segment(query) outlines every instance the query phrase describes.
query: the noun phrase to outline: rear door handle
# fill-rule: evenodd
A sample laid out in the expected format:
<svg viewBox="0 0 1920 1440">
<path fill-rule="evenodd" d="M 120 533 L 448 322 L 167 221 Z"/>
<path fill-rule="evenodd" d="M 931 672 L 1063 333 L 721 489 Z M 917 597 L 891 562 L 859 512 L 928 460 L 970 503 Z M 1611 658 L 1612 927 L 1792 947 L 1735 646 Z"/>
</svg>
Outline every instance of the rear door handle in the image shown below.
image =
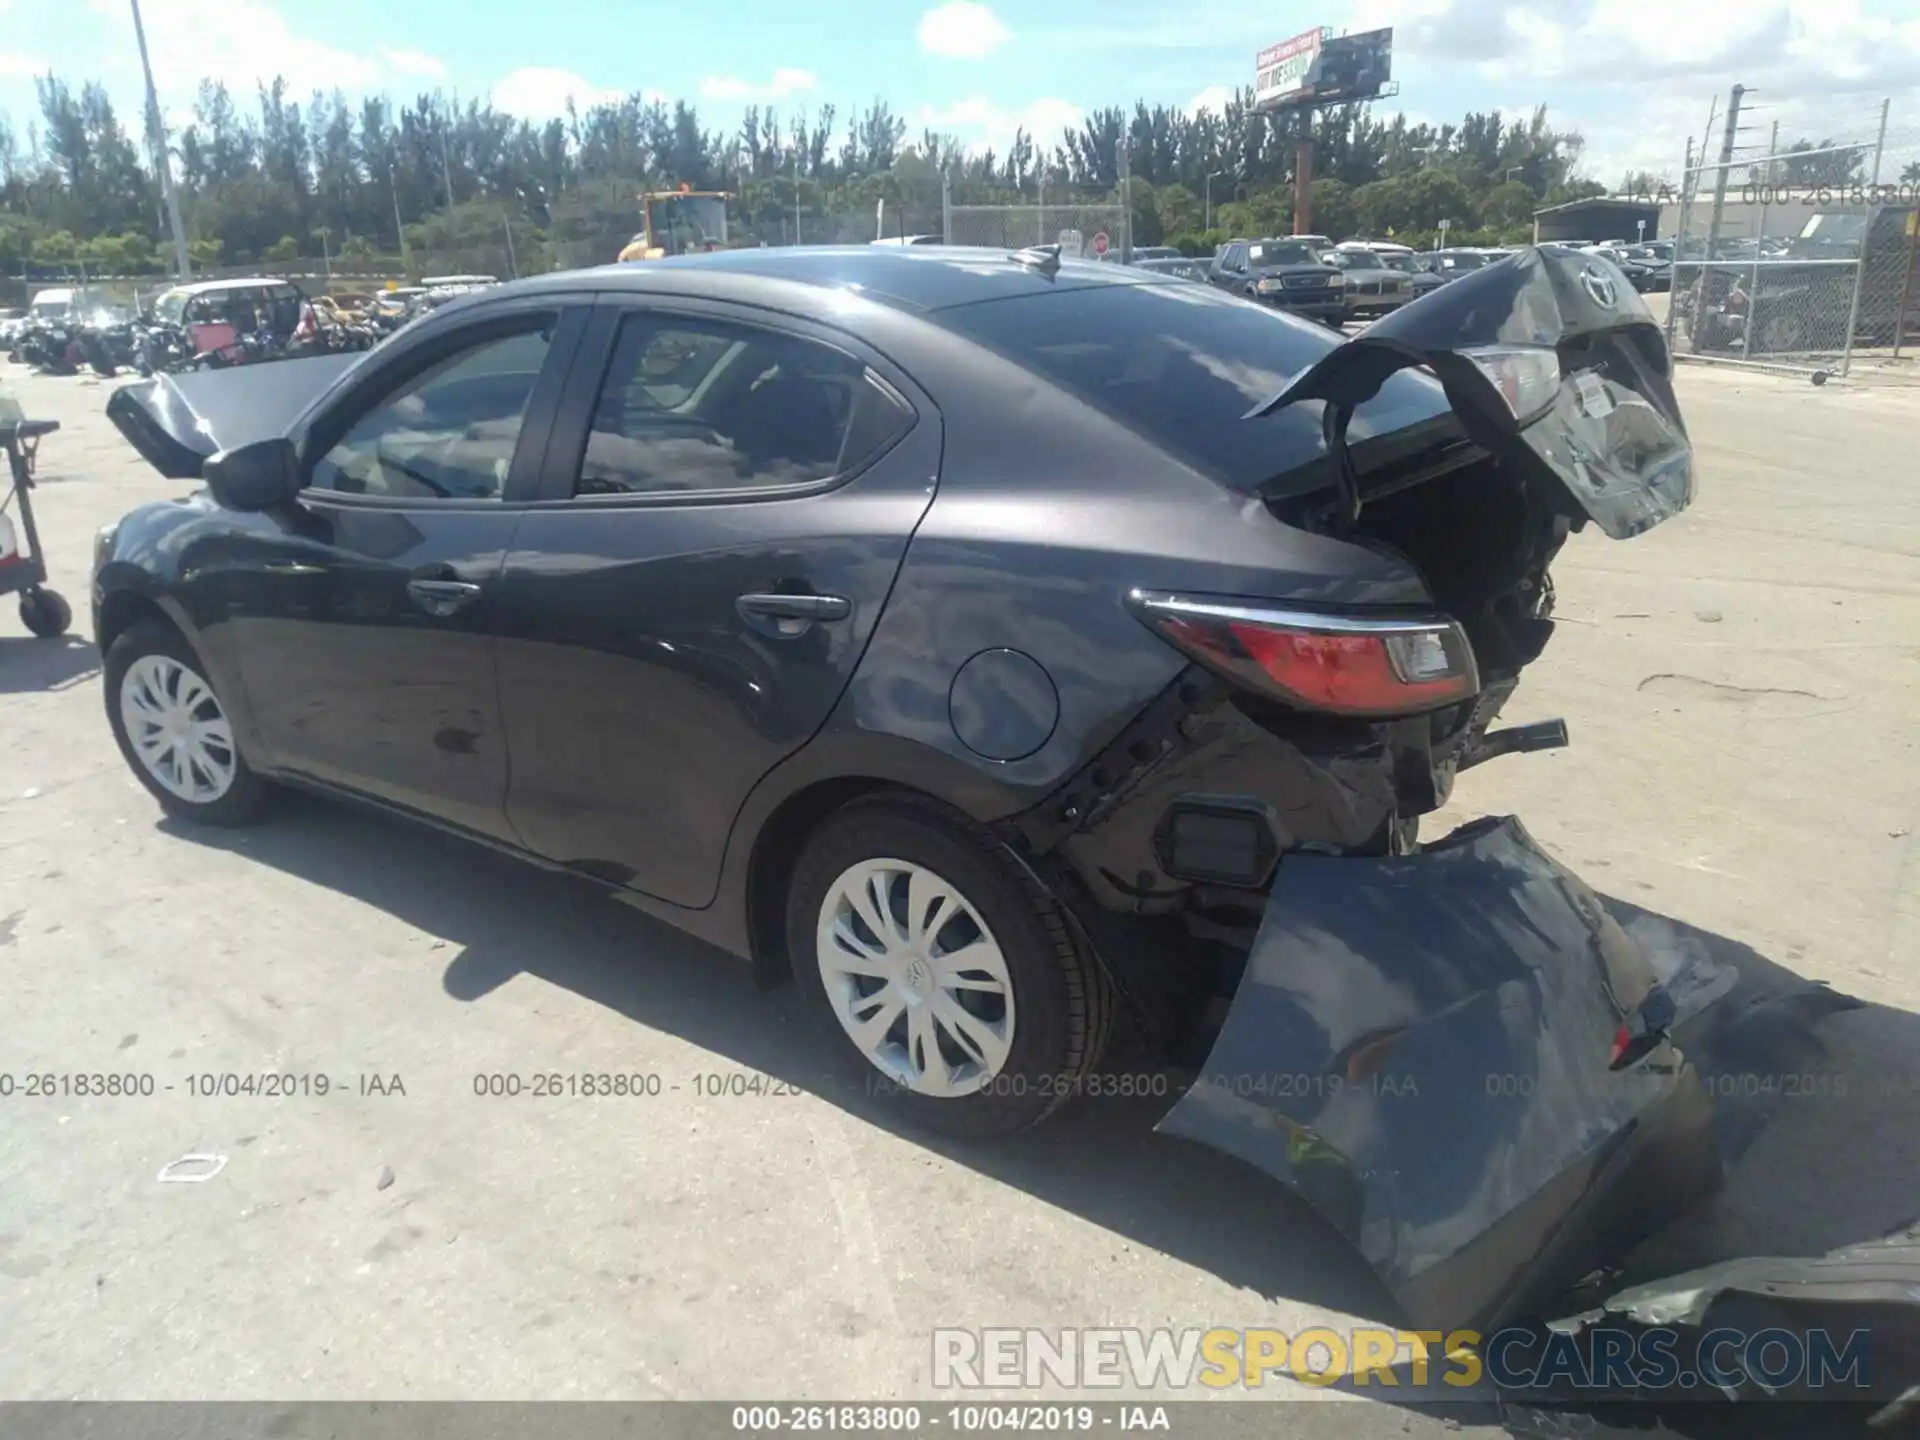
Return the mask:
<svg viewBox="0 0 1920 1440">
<path fill-rule="evenodd" d="M 416 578 L 407 582 L 407 593 L 417 606 L 431 615 L 438 617 L 450 616 L 476 599 L 483 589 L 478 583 L 450 579 Z"/>
</svg>

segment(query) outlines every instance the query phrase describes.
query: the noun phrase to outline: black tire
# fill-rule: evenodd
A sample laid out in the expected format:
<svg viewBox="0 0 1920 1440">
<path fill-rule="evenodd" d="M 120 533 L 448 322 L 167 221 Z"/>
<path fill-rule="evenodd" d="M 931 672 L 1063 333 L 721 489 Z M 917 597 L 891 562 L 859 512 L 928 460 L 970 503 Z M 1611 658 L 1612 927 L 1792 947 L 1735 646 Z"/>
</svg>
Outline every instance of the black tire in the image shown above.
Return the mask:
<svg viewBox="0 0 1920 1440">
<path fill-rule="evenodd" d="M 66 633 L 72 623 L 72 610 L 68 602 L 55 591 L 42 587 L 22 592 L 19 602 L 19 612 L 22 623 L 34 636 L 45 639 L 56 638 Z"/>
<path fill-rule="evenodd" d="M 234 773 L 228 788 L 212 801 L 198 802 L 173 793 L 157 780 L 139 758 L 125 728 L 120 697 L 127 672 L 137 661 L 150 656 L 166 656 L 195 674 L 219 702 L 218 691 L 204 665 L 187 641 L 170 625 L 150 619 L 137 622 L 116 638 L 106 653 L 103 669 L 106 712 L 114 738 L 131 771 L 169 815 L 213 826 L 238 827 L 256 823 L 270 811 L 277 796 L 274 787 L 255 773 L 235 744 L 232 754 Z M 220 706 L 231 727 L 231 714 Z"/>
<path fill-rule="evenodd" d="M 1010 1134 L 1038 1124 L 1078 1093 L 1099 1063 L 1112 1028 L 1115 1000 L 1112 984 L 1096 960 L 1081 947 L 1058 901 L 990 833 L 943 805 L 917 796 L 899 795 L 858 801 L 827 820 L 807 839 L 787 892 L 787 938 L 794 972 L 850 1081 L 914 1124 L 966 1139 Z M 986 923 L 1005 960 L 1014 998 L 1015 1021 L 1007 1060 L 984 1087 L 964 1096 L 944 1099 L 918 1094 L 890 1080 L 857 1048 L 832 1009 L 817 954 L 817 922 L 830 887 L 849 867 L 877 857 L 902 860 L 931 870 L 955 889 Z"/>
</svg>

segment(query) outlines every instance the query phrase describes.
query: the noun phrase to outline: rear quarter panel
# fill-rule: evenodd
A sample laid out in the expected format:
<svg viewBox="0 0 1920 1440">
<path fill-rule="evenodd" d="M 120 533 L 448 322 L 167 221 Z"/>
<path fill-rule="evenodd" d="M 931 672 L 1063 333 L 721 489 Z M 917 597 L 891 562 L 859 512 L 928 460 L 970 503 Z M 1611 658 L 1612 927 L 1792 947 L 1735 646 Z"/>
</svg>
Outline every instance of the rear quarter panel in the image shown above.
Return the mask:
<svg viewBox="0 0 1920 1440">
<path fill-rule="evenodd" d="M 914 372 L 944 413 L 946 442 L 937 496 L 912 544 L 869 648 L 821 743 L 853 763 L 863 738 L 905 742 L 958 768 L 929 761 L 926 779 L 980 819 L 995 819 L 1043 800 L 1183 670 L 1186 661 L 1133 617 L 1123 601 L 1133 587 L 1272 597 L 1335 605 L 1419 604 L 1428 597 L 1409 569 L 1369 550 L 1285 527 L 1256 500 L 1235 494 L 1074 397 L 972 343 L 944 334 L 926 347 Z M 1044 744 L 1018 760 L 990 760 L 969 749 L 956 732 L 952 695 L 956 673 L 971 657 L 999 647 L 1036 660 L 1052 681 L 1059 711 Z"/>
</svg>

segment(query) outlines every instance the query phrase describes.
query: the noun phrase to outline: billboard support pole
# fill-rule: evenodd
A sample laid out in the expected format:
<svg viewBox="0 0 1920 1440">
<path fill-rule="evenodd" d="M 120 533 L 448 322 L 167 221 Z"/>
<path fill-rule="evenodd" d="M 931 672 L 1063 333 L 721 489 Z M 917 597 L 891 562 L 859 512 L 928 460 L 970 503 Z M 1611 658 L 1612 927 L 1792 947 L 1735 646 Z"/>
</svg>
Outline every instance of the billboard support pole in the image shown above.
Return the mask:
<svg viewBox="0 0 1920 1440">
<path fill-rule="evenodd" d="M 1315 143 L 1312 128 L 1312 111 L 1303 112 L 1303 130 L 1296 147 L 1293 223 L 1293 235 L 1311 234 L 1312 216 L 1312 195 L 1311 190 Z"/>
</svg>

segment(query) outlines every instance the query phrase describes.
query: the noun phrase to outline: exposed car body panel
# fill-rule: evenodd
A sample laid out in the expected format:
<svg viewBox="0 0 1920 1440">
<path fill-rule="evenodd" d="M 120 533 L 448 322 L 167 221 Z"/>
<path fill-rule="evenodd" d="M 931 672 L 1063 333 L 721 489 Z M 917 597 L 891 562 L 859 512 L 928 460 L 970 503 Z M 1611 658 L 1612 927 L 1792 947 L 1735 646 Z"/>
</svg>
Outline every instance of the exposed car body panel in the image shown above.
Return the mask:
<svg viewBox="0 0 1920 1440">
<path fill-rule="evenodd" d="M 1656 1182 L 1677 1207 L 1711 1187 L 1712 1169 L 1661 1162 L 1661 1144 L 1689 1160 L 1709 1155 L 1710 1108 L 1693 1072 L 1665 1045 L 1627 1071 L 1609 1071 L 1609 1047 L 1619 1026 L 1658 993 L 1654 969 L 1586 888 L 1509 819 L 1476 824 L 1414 855 L 1368 860 L 1300 856 L 1284 859 L 1245 977 L 1203 1073 L 1160 1128 L 1237 1154 L 1295 1189 L 1363 1251 L 1417 1322 L 1492 1329 L 1591 1268 L 1591 1242 L 1619 1216 L 1606 1214 L 1608 1190 Z"/>
</svg>

